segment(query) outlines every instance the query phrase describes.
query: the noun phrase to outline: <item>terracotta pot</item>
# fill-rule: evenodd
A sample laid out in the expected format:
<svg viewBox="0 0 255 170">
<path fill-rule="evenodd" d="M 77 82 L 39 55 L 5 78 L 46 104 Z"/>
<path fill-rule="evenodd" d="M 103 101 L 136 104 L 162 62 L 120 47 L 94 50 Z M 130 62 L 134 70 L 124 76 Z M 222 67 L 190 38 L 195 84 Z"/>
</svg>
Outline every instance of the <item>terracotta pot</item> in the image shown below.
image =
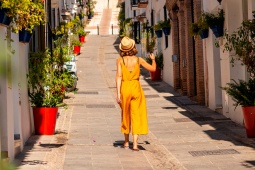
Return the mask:
<svg viewBox="0 0 255 170">
<path fill-rule="evenodd" d="M 160 68 L 156 68 L 156 71 L 154 72 L 150 72 L 151 79 L 152 81 L 161 80 L 161 69 Z"/>
<path fill-rule="evenodd" d="M 246 133 L 248 138 L 255 138 L 255 106 L 245 106 L 247 107 L 242 107 L 243 114 L 244 118 L 245 127 L 246 129 Z"/>
<path fill-rule="evenodd" d="M 85 41 L 85 36 L 79 36 L 79 38 L 80 42 L 84 43 Z"/>
<path fill-rule="evenodd" d="M 80 48 L 82 47 L 78 46 L 74 46 L 74 48 L 73 53 L 76 54 L 80 54 Z"/>
<path fill-rule="evenodd" d="M 55 131 L 56 120 L 58 111 L 58 108 L 56 107 L 51 108 L 41 107 L 34 107 L 33 110 L 34 121 L 35 133 L 37 135 L 54 135 Z"/>
</svg>

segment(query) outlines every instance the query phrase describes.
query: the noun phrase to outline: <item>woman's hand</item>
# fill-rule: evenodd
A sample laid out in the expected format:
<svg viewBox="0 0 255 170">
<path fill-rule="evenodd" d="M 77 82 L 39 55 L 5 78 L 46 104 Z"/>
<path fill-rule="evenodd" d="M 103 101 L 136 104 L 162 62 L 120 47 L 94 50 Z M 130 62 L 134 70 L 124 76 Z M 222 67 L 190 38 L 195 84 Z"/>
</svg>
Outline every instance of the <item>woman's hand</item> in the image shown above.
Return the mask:
<svg viewBox="0 0 255 170">
<path fill-rule="evenodd" d="M 149 55 L 152 60 L 155 60 L 155 55 L 153 53 L 149 53 L 151 54 Z"/>
<path fill-rule="evenodd" d="M 118 94 L 116 100 L 119 105 L 121 105 L 122 101 L 121 100 L 120 94 Z"/>
</svg>

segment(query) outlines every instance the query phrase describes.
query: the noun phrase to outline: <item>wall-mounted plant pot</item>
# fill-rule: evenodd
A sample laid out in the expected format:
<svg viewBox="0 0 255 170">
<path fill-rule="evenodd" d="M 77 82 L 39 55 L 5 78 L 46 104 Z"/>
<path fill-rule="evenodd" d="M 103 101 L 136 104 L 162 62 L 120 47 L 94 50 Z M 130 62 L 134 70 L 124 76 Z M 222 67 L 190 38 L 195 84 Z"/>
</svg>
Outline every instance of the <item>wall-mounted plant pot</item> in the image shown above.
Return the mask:
<svg viewBox="0 0 255 170">
<path fill-rule="evenodd" d="M 25 43 L 29 43 L 30 40 L 32 36 L 32 34 L 28 31 L 24 29 L 23 28 L 20 32 L 19 30 L 19 42 Z"/>
<path fill-rule="evenodd" d="M 4 9 L 0 9 L 0 24 L 4 26 L 9 26 L 12 20 L 11 19 L 11 18 L 6 15 L 7 10 L 3 8 Z"/>
<path fill-rule="evenodd" d="M 170 35 L 171 29 L 170 27 L 164 27 L 166 28 L 162 28 L 163 33 L 164 31 L 165 36 L 166 36 Z"/>
<path fill-rule="evenodd" d="M 92 14 L 89 14 L 88 17 L 88 19 L 92 19 Z"/>
<path fill-rule="evenodd" d="M 51 34 L 53 35 L 53 39 L 56 40 L 59 38 L 63 37 L 63 34 L 57 34 L 59 35 L 53 34 Z"/>
<path fill-rule="evenodd" d="M 255 138 L 255 106 L 249 106 L 247 107 L 242 107 L 243 114 L 246 131 L 246 134 L 248 138 Z"/>
<path fill-rule="evenodd" d="M 34 123 L 35 133 L 37 135 L 54 135 L 55 131 L 56 120 L 58 111 L 58 108 L 56 107 L 52 108 L 42 107 L 34 107 L 33 110 Z"/>
<path fill-rule="evenodd" d="M 84 43 L 85 41 L 85 36 L 79 36 L 79 39 L 81 43 Z"/>
<path fill-rule="evenodd" d="M 203 39 L 208 38 L 208 34 L 209 30 L 207 29 L 203 30 L 202 30 L 200 34 L 201 39 Z"/>
<path fill-rule="evenodd" d="M 80 48 L 82 47 L 78 46 L 74 46 L 73 53 L 77 55 L 80 54 Z"/>
<path fill-rule="evenodd" d="M 215 25 L 210 27 L 212 31 L 216 38 L 223 36 L 223 24 L 221 25 Z"/>
<path fill-rule="evenodd" d="M 156 30 L 155 33 L 159 39 L 160 38 L 162 37 L 162 30 Z"/>
</svg>

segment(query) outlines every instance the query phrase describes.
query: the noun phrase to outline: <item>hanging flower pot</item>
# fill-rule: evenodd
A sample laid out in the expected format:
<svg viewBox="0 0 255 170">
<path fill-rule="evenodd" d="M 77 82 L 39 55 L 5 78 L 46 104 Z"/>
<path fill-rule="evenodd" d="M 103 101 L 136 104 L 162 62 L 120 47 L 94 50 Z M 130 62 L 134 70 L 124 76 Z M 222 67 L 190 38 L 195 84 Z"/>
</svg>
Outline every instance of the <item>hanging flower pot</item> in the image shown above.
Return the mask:
<svg viewBox="0 0 255 170">
<path fill-rule="evenodd" d="M 73 53 L 77 55 L 80 54 L 80 48 L 82 47 L 78 46 L 74 46 L 74 48 Z"/>
<path fill-rule="evenodd" d="M 209 30 L 207 29 L 203 30 L 201 30 L 200 35 L 201 39 L 203 39 L 208 38 L 208 34 Z"/>
<path fill-rule="evenodd" d="M 56 107 L 51 108 L 45 107 L 34 107 L 33 110 L 34 124 L 35 130 L 35 134 L 38 135 L 54 135 L 55 131 L 56 120 L 58 111 L 58 108 Z"/>
<path fill-rule="evenodd" d="M 165 36 L 171 35 L 170 34 L 171 28 L 169 27 L 165 27 L 163 28 L 162 29 L 163 33 L 164 31 Z"/>
<path fill-rule="evenodd" d="M 56 40 L 59 38 L 60 38 L 64 35 L 62 34 L 57 34 L 59 35 L 53 34 L 51 35 L 53 35 L 53 39 Z"/>
<path fill-rule="evenodd" d="M 92 19 L 92 14 L 89 14 L 88 17 L 88 19 Z"/>
<path fill-rule="evenodd" d="M 32 36 L 32 34 L 28 31 L 24 29 L 23 28 L 20 32 L 19 30 L 19 42 L 28 43 L 29 43 L 30 40 Z"/>
<path fill-rule="evenodd" d="M 5 26 L 9 26 L 12 20 L 11 19 L 11 18 L 6 15 L 6 12 L 7 10 L 3 8 L 4 9 L 0 9 L 0 24 Z"/>
<path fill-rule="evenodd" d="M 156 30 L 155 33 L 159 39 L 160 38 L 162 37 L 162 30 Z"/>
<path fill-rule="evenodd" d="M 245 107 L 242 107 L 242 108 L 244 119 L 245 126 L 246 130 L 246 134 L 248 138 L 255 138 L 255 106 L 249 106 Z"/>
<path fill-rule="evenodd" d="M 79 36 L 79 39 L 81 43 L 84 43 L 85 41 L 85 36 Z"/>
<path fill-rule="evenodd" d="M 223 24 L 221 25 L 214 25 L 210 27 L 212 31 L 216 38 L 223 36 Z"/>
</svg>

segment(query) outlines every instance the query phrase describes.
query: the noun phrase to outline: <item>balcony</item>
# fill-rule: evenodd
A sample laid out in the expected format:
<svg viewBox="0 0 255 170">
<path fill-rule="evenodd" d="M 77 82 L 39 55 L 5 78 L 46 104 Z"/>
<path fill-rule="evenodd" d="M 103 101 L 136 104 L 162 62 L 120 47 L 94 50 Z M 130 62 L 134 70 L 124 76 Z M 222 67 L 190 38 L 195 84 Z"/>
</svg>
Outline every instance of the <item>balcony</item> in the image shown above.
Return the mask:
<svg viewBox="0 0 255 170">
<path fill-rule="evenodd" d="M 148 4 L 148 0 L 138 0 L 138 8 L 147 8 Z"/>
<path fill-rule="evenodd" d="M 139 0 L 131 0 L 131 6 L 132 10 L 137 10 L 138 8 L 138 4 Z"/>
</svg>

